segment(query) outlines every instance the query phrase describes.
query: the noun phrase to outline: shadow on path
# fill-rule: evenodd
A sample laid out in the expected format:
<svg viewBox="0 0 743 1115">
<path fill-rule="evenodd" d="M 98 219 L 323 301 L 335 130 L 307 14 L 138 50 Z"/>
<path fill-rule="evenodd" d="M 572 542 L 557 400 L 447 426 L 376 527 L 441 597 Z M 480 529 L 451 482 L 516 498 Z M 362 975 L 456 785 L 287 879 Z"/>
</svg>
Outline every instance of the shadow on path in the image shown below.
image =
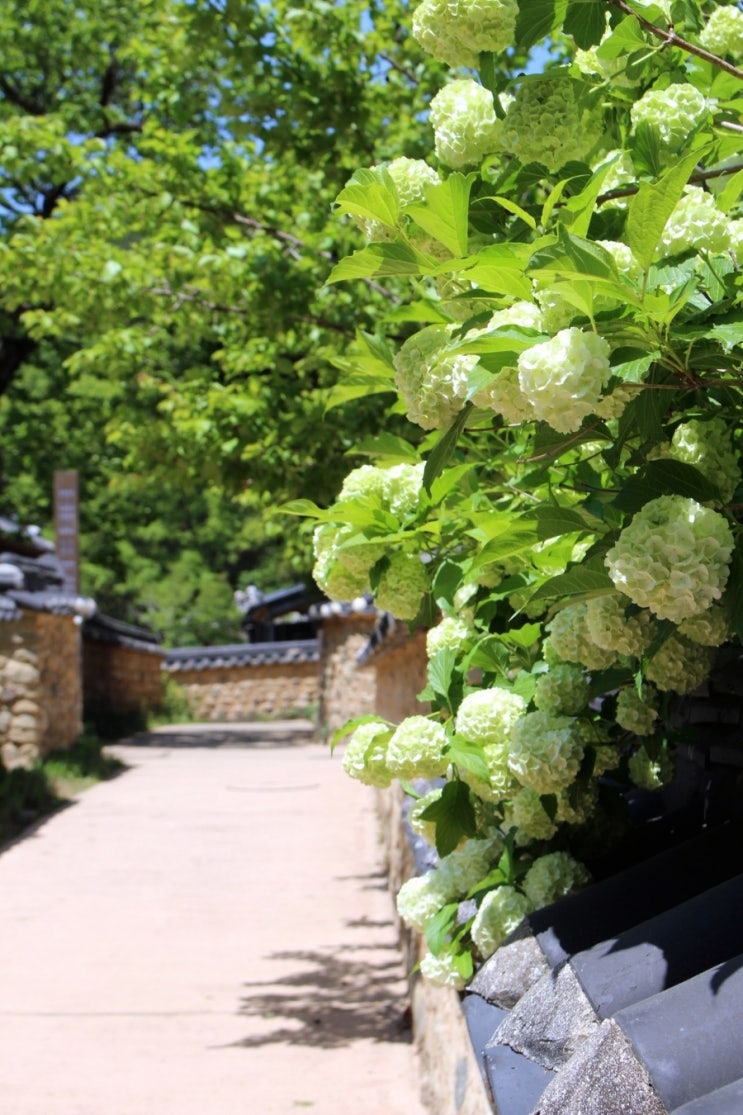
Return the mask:
<svg viewBox="0 0 743 1115">
<path fill-rule="evenodd" d="M 252 992 L 241 1004 L 241 1015 L 276 1021 L 276 1027 L 268 1033 L 253 1035 L 233 1044 L 237 1047 L 250 1048 L 278 1044 L 300 1045 L 330 1049 L 341 1048 L 364 1038 L 377 1042 L 411 1042 L 409 1007 L 402 993 L 399 954 L 396 945 L 369 944 L 360 948 L 353 946 L 341 955 L 331 949 L 319 951 L 286 951 L 273 954 L 268 959 L 297 964 L 297 970 L 275 980 L 243 985 Z M 381 955 L 386 949 L 388 956 L 370 962 L 355 954 L 365 949 Z"/>
<path fill-rule="evenodd" d="M 203 748 L 256 748 L 260 749 L 303 746 L 316 742 L 316 725 L 310 721 L 299 719 L 268 722 L 243 722 L 231 724 L 207 723 L 172 725 L 149 732 L 141 732 L 117 742 L 134 747 Z"/>
</svg>

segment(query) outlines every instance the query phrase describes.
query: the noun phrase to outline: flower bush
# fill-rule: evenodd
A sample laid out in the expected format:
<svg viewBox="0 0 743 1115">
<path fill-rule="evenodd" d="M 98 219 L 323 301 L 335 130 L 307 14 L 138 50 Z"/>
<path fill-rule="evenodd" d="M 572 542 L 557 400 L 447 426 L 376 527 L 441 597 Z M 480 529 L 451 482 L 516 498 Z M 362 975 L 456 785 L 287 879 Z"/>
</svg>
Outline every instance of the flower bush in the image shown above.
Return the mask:
<svg viewBox="0 0 743 1115">
<path fill-rule="evenodd" d="M 529 19 L 528 0 L 421 0 L 411 15 L 416 44 L 456 69 L 433 97 L 422 131 L 430 151 L 423 164 L 359 171 L 338 198 L 338 213 L 384 224 L 384 238 L 364 245 L 334 267 L 330 282 L 374 282 L 389 293 L 390 315 L 358 338 L 354 383 L 391 397 L 391 410 L 411 423 L 404 438 L 391 435 L 363 448 L 373 461 L 354 470 L 329 509 L 303 502 L 290 510 L 315 517 L 315 577 L 327 594 L 343 600 L 371 589 L 379 607 L 427 631 L 428 681 L 421 710 L 398 726 L 358 724 L 347 746 L 343 766 L 361 782 L 438 781 L 411 809 L 411 823 L 434 843 L 440 864 L 399 892 L 399 914 L 428 937 L 423 974 L 458 988 L 530 911 L 588 883 L 591 849 L 618 842 L 636 786 L 652 793 L 673 777 L 681 698 L 715 682 L 718 667 L 743 634 L 741 427 L 743 408 L 743 164 L 741 142 L 743 19 L 737 5 L 695 0 L 648 5 L 632 0 L 542 5 L 540 22 Z M 522 76 L 538 34 L 554 45 L 542 75 Z"/>
</svg>

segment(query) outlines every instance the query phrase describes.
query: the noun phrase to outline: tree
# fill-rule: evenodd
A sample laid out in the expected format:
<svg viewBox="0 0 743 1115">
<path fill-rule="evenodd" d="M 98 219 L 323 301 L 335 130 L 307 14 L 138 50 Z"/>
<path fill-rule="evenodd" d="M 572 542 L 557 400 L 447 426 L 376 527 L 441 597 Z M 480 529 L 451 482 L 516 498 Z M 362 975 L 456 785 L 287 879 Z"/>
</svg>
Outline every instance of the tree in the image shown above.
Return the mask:
<svg viewBox="0 0 743 1115">
<path fill-rule="evenodd" d="M 420 778 L 445 780 L 411 809 L 411 824 L 435 843 L 441 863 L 429 876 L 406 883 L 397 903 L 407 923 L 425 932 L 430 951 L 420 969 L 437 982 L 460 987 L 530 910 L 554 901 L 589 879 L 583 863 L 621 837 L 627 788 L 657 789 L 672 778 L 684 698 L 695 693 L 732 701 L 729 672 L 739 670 L 743 623 L 741 507 L 743 183 L 740 113 L 743 102 L 743 10 L 736 4 L 634 0 L 421 2 L 412 16 L 415 36 L 436 56 L 456 68 L 429 106 L 438 176 L 419 166 L 419 196 L 404 195 L 390 168 L 361 168 L 339 195 L 338 210 L 375 219 L 368 242 L 335 267 L 332 282 L 409 275 L 412 296 L 395 315 L 396 332 L 407 313 L 410 335 L 401 343 L 378 326 L 376 390 L 398 392 L 408 417 L 428 433 L 407 446 L 379 442 L 376 463 L 352 470 L 329 509 L 300 500 L 292 509 L 315 520 L 316 577 L 332 596 L 373 589 L 378 604 L 405 621 L 434 625 L 428 634 L 430 715 L 409 717 L 397 726 L 365 719 L 352 733 L 343 761 L 350 774 L 376 786 Z M 543 73 L 503 72 L 496 60 L 541 44 L 548 60 Z M 704 729 L 686 724 L 683 739 L 705 745 Z"/>
<path fill-rule="evenodd" d="M 115 607 L 101 570 L 111 568 L 108 583 L 128 577 L 103 524 L 130 532 L 138 508 L 158 517 L 163 535 L 179 539 L 184 528 L 182 502 L 205 489 L 237 501 L 228 518 L 255 516 L 281 498 L 309 493 L 330 500 L 345 470 L 344 455 L 375 429 L 412 432 L 402 413 L 388 415 L 384 401 L 361 394 L 327 422 L 324 407 L 349 344 L 398 302 L 394 284 L 369 279 L 362 302 L 343 289 L 324 285 L 332 265 L 354 245 L 355 227 L 333 219 L 332 201 L 356 165 L 423 150 L 417 120 L 439 71 L 403 30 L 405 3 L 195 3 L 88 0 L 71 8 L 62 0 L 10 1 L 0 15 L 0 379 L 4 498 L 19 512 L 48 524 L 48 489 L 31 496 L 29 478 L 48 474 L 50 421 L 59 464 L 80 468 L 88 507 L 83 545 L 85 585 Z M 296 567 L 307 569 L 307 537 L 283 526 L 266 528 Z M 132 550 L 152 555 L 154 528 L 129 535 Z M 134 619 L 143 582 L 125 587 L 126 615 Z M 163 576 L 162 559 L 150 557 L 153 578 Z"/>
</svg>

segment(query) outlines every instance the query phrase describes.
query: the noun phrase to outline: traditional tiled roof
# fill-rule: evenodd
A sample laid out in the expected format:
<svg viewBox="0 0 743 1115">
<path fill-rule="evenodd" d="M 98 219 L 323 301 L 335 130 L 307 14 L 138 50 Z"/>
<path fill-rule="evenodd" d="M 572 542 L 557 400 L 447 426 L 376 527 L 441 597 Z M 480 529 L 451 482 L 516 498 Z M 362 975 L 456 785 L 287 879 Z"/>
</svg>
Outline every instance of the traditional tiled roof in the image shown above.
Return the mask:
<svg viewBox="0 0 743 1115">
<path fill-rule="evenodd" d="M 83 628 L 84 637 L 100 642 L 159 654 L 163 654 L 164 650 L 160 645 L 160 637 L 149 628 L 124 622 L 104 614 L 98 613 L 85 621 Z"/>
<path fill-rule="evenodd" d="M 182 648 L 167 651 L 164 660 L 165 669 L 172 672 L 218 668 L 292 664 L 307 662 L 320 662 L 320 645 L 318 639 L 280 641 L 261 643 L 247 643 L 208 647 Z"/>
<path fill-rule="evenodd" d="M 93 599 L 64 590 L 64 578 L 61 566 L 53 550 L 53 546 L 39 535 L 19 527 L 11 521 L 0 517 L 0 620 L 13 621 L 20 618 L 24 610 L 72 616 L 90 617 L 97 608 Z M 10 531 L 10 526 L 15 526 L 15 535 Z"/>
<path fill-rule="evenodd" d="M 292 612 L 307 613 L 313 603 L 317 602 L 322 594 L 313 586 L 309 587 L 302 582 L 288 587 L 264 593 L 252 586 L 246 590 L 235 592 L 235 601 L 239 609 L 243 612 L 245 625 L 269 621 Z"/>
</svg>

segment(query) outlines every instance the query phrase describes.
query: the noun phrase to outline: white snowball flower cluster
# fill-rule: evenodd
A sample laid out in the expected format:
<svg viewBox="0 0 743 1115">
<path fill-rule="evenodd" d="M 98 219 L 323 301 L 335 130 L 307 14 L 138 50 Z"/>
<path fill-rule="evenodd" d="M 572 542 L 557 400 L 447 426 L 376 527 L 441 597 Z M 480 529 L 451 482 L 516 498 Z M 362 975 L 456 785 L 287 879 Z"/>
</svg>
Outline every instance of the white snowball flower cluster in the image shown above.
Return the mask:
<svg viewBox="0 0 743 1115">
<path fill-rule="evenodd" d="M 527 896 L 511 886 L 503 885 L 487 893 L 483 899 L 473 921 L 470 932 L 473 941 L 481 958 L 486 959 L 493 954 L 507 936 L 517 928 L 534 907 Z"/>
<path fill-rule="evenodd" d="M 601 43 L 588 49 L 577 49 L 574 54 L 574 62 L 580 72 L 589 75 L 596 75 L 615 86 L 628 88 L 634 86 L 638 83 L 626 75 L 626 58 L 620 57 L 605 58 L 598 55 L 598 48 L 605 40 L 610 32 L 606 32 L 602 38 Z"/>
<path fill-rule="evenodd" d="M 573 719 L 566 716 L 553 716 L 546 712 L 536 711 L 527 714 L 517 722 L 512 731 L 508 759 L 509 767 L 523 786 L 531 787 L 541 794 L 555 793 L 569 785 L 577 775 L 584 750 L 584 745 Z"/>
<path fill-rule="evenodd" d="M 440 876 L 435 868 L 425 874 L 405 881 L 398 892 L 396 899 L 396 905 L 398 913 L 407 926 L 422 932 L 427 921 L 432 917 L 445 905 L 457 897 L 456 891 L 452 891 L 450 881 Z"/>
<path fill-rule="evenodd" d="M 553 335 L 569 326 L 579 312 L 574 305 L 565 298 L 558 290 L 547 287 L 536 287 L 534 294 L 540 308 L 542 317 L 543 331 Z"/>
<path fill-rule="evenodd" d="M 361 543 L 357 546 L 342 547 L 356 532 L 356 528 L 349 525 L 339 527 L 332 523 L 325 523 L 316 528 L 313 537 L 315 561 L 312 575 L 320 588 L 332 599 L 344 601 L 354 599 L 369 591 L 369 573 L 372 566 L 383 556 L 384 548 L 378 543 Z"/>
<path fill-rule="evenodd" d="M 526 711 L 526 702 L 519 695 L 503 688 L 494 687 L 475 691 L 466 695 L 462 701 L 456 715 L 455 728 L 456 733 L 465 739 L 483 746 L 494 745 L 506 745 L 514 726 Z"/>
<path fill-rule="evenodd" d="M 517 425 L 534 418 L 534 412 L 530 401 L 523 393 L 519 380 L 518 367 L 507 367 L 502 369 L 493 381 L 473 395 L 472 400 L 476 406 L 492 410 L 503 417 L 508 424 Z"/>
<path fill-rule="evenodd" d="M 400 463 L 384 470 L 384 499 L 391 512 L 399 518 L 403 519 L 417 511 L 423 487 L 424 464 L 412 464 Z"/>
<path fill-rule="evenodd" d="M 731 432 L 726 422 L 718 417 L 707 421 L 692 419 L 679 425 L 673 433 L 670 452 L 675 459 L 695 466 L 720 492 L 723 502 L 729 502 L 741 480 L 740 460 L 733 448 Z"/>
<path fill-rule="evenodd" d="M 612 391 L 600 399 L 595 409 L 597 415 L 606 421 L 610 421 L 620 418 L 628 405 L 636 396 L 638 385 L 628 382 L 616 384 Z"/>
<path fill-rule="evenodd" d="M 406 407 L 407 418 L 424 429 L 447 428 L 465 404 L 468 389 L 467 376 L 479 359 L 476 355 L 451 355 L 444 351 L 451 334 L 447 327 L 435 325 L 424 328 L 406 340 L 394 358 L 396 386 Z"/>
<path fill-rule="evenodd" d="M 691 642 L 680 635 L 672 634 L 662 645 L 653 657 L 647 667 L 645 676 L 660 690 L 674 692 L 682 695 L 692 692 L 707 678 L 712 667 L 715 655 L 714 648 L 704 646 Z"/>
<path fill-rule="evenodd" d="M 561 609 L 548 626 L 550 637 L 543 647 L 543 654 L 549 665 L 560 660 L 580 664 L 591 670 L 607 669 L 616 662 L 616 652 L 599 647 L 594 640 L 587 622 L 588 606 L 587 602 L 580 602 Z"/>
<path fill-rule="evenodd" d="M 679 626 L 679 633 L 686 638 L 693 642 L 703 646 L 716 647 L 720 646 L 731 637 L 730 623 L 724 609 L 719 605 L 714 605 L 706 611 L 683 621 Z"/>
<path fill-rule="evenodd" d="M 448 987 L 461 991 L 465 986 L 465 981 L 460 972 L 454 955 L 446 952 L 437 955 L 427 952 L 421 960 L 419 967 L 421 973 L 433 986 Z"/>
<path fill-rule="evenodd" d="M 674 765 L 672 757 L 664 750 L 657 759 L 652 759 L 644 747 L 640 747 L 631 757 L 628 764 L 629 775 L 636 786 L 648 790 L 657 790 L 672 780 L 674 772 Z"/>
<path fill-rule="evenodd" d="M 565 852 L 554 852 L 538 858 L 529 869 L 522 883 L 523 889 L 536 909 L 552 903 L 585 885 L 590 881 L 590 875 L 585 866 Z"/>
<path fill-rule="evenodd" d="M 613 595 L 597 597 L 587 602 L 585 612 L 586 625 L 591 639 L 596 645 L 604 650 L 632 657 L 640 657 L 654 638 L 656 625 L 650 612 L 646 610 L 627 615 L 627 602 L 624 596 Z"/>
<path fill-rule="evenodd" d="M 517 842 L 522 843 L 521 837 L 525 838 L 522 842 L 528 842 L 532 840 L 549 840 L 557 830 L 557 824 L 550 817 L 544 807 L 539 793 L 532 788 L 524 787 L 514 795 L 506 812 L 505 826 L 515 825 L 519 831 L 517 835 Z"/>
<path fill-rule="evenodd" d="M 714 9 L 699 36 L 699 42 L 704 48 L 713 53 L 725 57 L 730 57 L 736 61 L 743 57 L 743 12 L 734 4 L 727 6 L 717 4 Z"/>
<path fill-rule="evenodd" d="M 525 79 L 507 110 L 502 131 L 502 145 L 524 165 L 535 162 L 554 172 L 570 160 L 584 158 L 599 139 L 601 132 L 601 117 L 581 104 L 578 84 L 564 74 L 549 73 Z"/>
<path fill-rule="evenodd" d="M 616 722 L 625 730 L 638 735 L 647 735 L 653 731 L 658 717 L 658 693 L 652 686 L 644 685 L 640 694 L 634 686 L 622 689 L 617 698 L 616 713 Z"/>
<path fill-rule="evenodd" d="M 607 553 L 605 560 L 611 578 L 617 588 L 640 606 L 648 608 L 661 619 L 669 619 L 676 623 L 704 611 L 721 596 L 729 575 L 729 564 L 733 547 L 733 536 L 727 521 L 721 514 L 688 498 L 674 495 L 658 497 L 645 505 L 621 533 L 617 542 Z"/>
<path fill-rule="evenodd" d="M 440 861 L 439 866 L 435 869 L 443 885 L 453 897 L 463 898 L 490 870 L 503 851 L 503 839 L 499 834 L 492 838 L 467 840 L 462 846 L 451 852 Z"/>
<path fill-rule="evenodd" d="M 428 807 L 440 799 L 443 791 L 443 787 L 437 787 L 413 802 L 407 815 L 407 821 L 413 832 L 427 840 L 431 845 L 435 845 L 435 822 L 423 818 L 422 815 Z"/>
<path fill-rule="evenodd" d="M 429 590 L 429 579 L 424 565 L 417 554 L 396 552 L 391 555 L 389 564 L 380 577 L 375 594 L 375 603 L 380 610 L 389 612 L 399 620 L 413 620 L 420 609 L 424 595 Z"/>
<path fill-rule="evenodd" d="M 493 104 L 493 96 L 489 91 L 472 79 L 461 79 L 446 84 L 430 102 L 430 120 L 434 130 L 435 152 L 440 161 L 453 169 L 477 165 L 486 157 L 500 150 L 503 122 L 497 118 Z"/>
<path fill-rule="evenodd" d="M 726 251 L 732 246 L 728 218 L 717 206 L 714 196 L 699 186 L 687 186 L 684 195 L 671 213 L 662 234 L 658 251 L 660 258 L 681 254 L 692 249 L 718 254 Z"/>
<path fill-rule="evenodd" d="M 589 692 L 589 680 L 581 667 L 568 663 L 561 663 L 552 667 L 547 673 L 539 675 L 535 686 L 534 703 L 539 710 L 555 715 L 560 714 L 573 715 L 578 713 L 587 703 Z"/>
<path fill-rule="evenodd" d="M 392 180 L 401 210 L 408 206 L 425 200 L 426 190 L 429 186 L 439 184 L 439 174 L 423 160 L 400 157 L 385 165 L 385 169 Z M 360 214 L 354 214 L 353 218 L 370 242 L 380 242 L 392 240 L 396 235 L 396 230 L 377 218 L 366 217 Z M 371 170 L 377 170 L 376 166 Z"/>
<path fill-rule="evenodd" d="M 576 327 L 571 327 L 560 331 L 550 340 L 533 346 L 520 354 L 518 361 L 519 381 L 523 394 L 530 402 L 536 417 L 545 421 L 558 432 L 569 433 L 578 430 L 584 418 L 593 412 L 611 373 L 609 362 L 609 345 L 603 337 Z"/>
<path fill-rule="evenodd" d="M 607 251 L 612 257 L 619 273 L 634 282 L 639 282 L 642 278 L 642 269 L 631 249 L 621 241 L 598 240 L 597 243 Z"/>
<path fill-rule="evenodd" d="M 480 52 L 499 53 L 513 44 L 518 10 L 517 0 L 423 0 L 413 14 L 412 32 L 420 45 L 436 59 L 452 67 L 461 66 L 473 69 L 478 68 Z"/>
<path fill-rule="evenodd" d="M 427 656 L 429 660 L 442 650 L 451 649 L 460 653 L 468 639 L 473 633 L 471 626 L 463 619 L 451 616 L 443 618 L 438 624 L 427 631 L 426 638 L 426 646 Z"/>
<path fill-rule="evenodd" d="M 626 187 L 635 182 L 637 176 L 631 157 L 628 152 L 623 149 L 614 149 L 602 156 L 599 164 L 594 166 L 594 171 L 611 160 L 611 164 L 603 180 L 601 193 L 606 194 Z M 625 197 L 606 200 L 605 205 L 615 208 L 626 208 L 628 199 Z"/>
<path fill-rule="evenodd" d="M 560 791 L 557 795 L 557 806 L 556 821 L 561 824 L 580 825 L 584 824 L 594 813 L 598 802 L 598 789 L 595 782 L 590 782 L 584 787 L 571 786 Z M 594 775 L 598 777 L 601 761 L 609 764 L 605 769 L 611 769 L 617 766 L 619 756 L 614 748 L 606 747 L 598 749 L 597 758 L 599 762 L 599 767 L 594 769 Z"/>
<path fill-rule="evenodd" d="M 394 776 L 404 779 L 417 778 L 433 778 L 444 774 L 449 762 L 442 751 L 447 744 L 447 737 L 443 726 L 438 722 L 421 715 L 414 715 L 403 720 L 394 731 L 387 748 L 387 767 Z"/>
<path fill-rule="evenodd" d="M 707 103 L 703 94 L 692 85 L 682 83 L 672 85 L 664 89 L 651 89 L 632 105 L 630 113 L 634 129 L 641 123 L 646 123 L 656 129 L 662 144 L 670 151 L 676 151 L 684 144 L 690 134 L 704 119 L 708 112 Z"/>
<path fill-rule="evenodd" d="M 358 499 L 376 499 L 381 503 L 385 502 L 385 473 L 383 469 L 370 465 L 364 465 L 352 470 L 345 478 L 338 497 L 339 501 Z"/>
<path fill-rule="evenodd" d="M 371 722 L 358 726 L 347 742 L 342 761 L 342 767 L 346 773 L 364 783 L 373 786 L 383 788 L 390 785 L 392 777 L 386 763 L 386 754 L 390 731 L 387 725 L 377 722 Z"/>
<path fill-rule="evenodd" d="M 520 300 L 503 309 L 496 311 L 492 314 L 485 331 L 489 332 L 493 330 L 510 326 L 516 326 L 541 331 L 543 327 L 542 312 L 539 306 L 532 302 Z"/>
</svg>

